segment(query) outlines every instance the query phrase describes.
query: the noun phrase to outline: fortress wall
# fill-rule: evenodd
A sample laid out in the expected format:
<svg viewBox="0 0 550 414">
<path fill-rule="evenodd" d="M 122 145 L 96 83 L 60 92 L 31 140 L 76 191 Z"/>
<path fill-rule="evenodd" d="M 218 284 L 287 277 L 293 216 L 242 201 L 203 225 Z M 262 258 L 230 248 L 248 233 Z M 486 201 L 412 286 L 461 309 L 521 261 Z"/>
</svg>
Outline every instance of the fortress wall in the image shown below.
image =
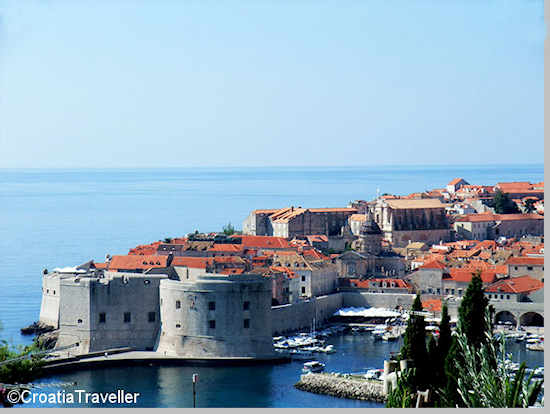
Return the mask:
<svg viewBox="0 0 550 414">
<path fill-rule="evenodd" d="M 57 347 L 79 342 L 80 347 L 72 353 L 85 353 L 123 347 L 129 347 L 141 350 L 153 349 L 160 325 L 158 285 L 161 279 L 165 279 L 167 275 L 149 275 L 125 273 L 107 273 L 105 278 L 70 278 L 61 280 L 60 327 L 60 334 Z M 124 322 L 124 312 L 130 312 L 130 321 Z M 100 313 L 105 313 L 105 322 L 100 322 Z M 154 320 L 149 321 L 149 312 L 155 313 Z"/>
<path fill-rule="evenodd" d="M 184 282 L 165 280 L 161 282 L 160 289 L 162 329 L 158 344 L 157 351 L 165 354 L 193 358 L 246 357 L 273 357 L 270 310 L 271 302 L 271 281 L 257 275 L 243 276 L 203 275 L 194 281 Z M 249 326 L 245 327 L 245 320 L 249 321 Z M 210 321 L 216 324 L 212 326 Z"/>
<path fill-rule="evenodd" d="M 342 307 L 342 293 L 335 293 L 291 304 L 276 306 L 271 308 L 271 313 L 273 336 L 278 335 L 286 332 L 295 331 L 303 329 L 308 331 L 312 329 L 314 317 L 316 326 L 319 326 L 329 318 L 338 309 Z"/>
<path fill-rule="evenodd" d="M 42 297 L 39 321 L 58 329 L 59 325 L 60 287 L 60 276 L 56 273 L 51 273 L 43 276 L 42 287 Z"/>
</svg>

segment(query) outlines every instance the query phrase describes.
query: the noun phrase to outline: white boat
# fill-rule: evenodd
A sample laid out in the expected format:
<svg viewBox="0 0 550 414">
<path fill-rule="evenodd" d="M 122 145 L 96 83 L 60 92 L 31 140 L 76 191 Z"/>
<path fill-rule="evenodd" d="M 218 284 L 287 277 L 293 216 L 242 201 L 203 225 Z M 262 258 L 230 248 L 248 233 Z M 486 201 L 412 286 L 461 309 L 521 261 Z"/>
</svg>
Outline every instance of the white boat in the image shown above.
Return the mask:
<svg viewBox="0 0 550 414">
<path fill-rule="evenodd" d="M 529 343 L 525 346 L 528 350 L 537 351 L 544 351 L 544 342 L 539 342 L 535 343 Z"/>
<path fill-rule="evenodd" d="M 400 335 L 397 333 L 391 332 L 387 332 L 382 335 L 382 340 L 387 341 L 393 341 L 398 339 Z"/>
<path fill-rule="evenodd" d="M 384 370 L 382 369 L 369 369 L 365 375 L 364 376 L 365 379 L 376 380 L 382 380 L 383 378 Z"/>
<path fill-rule="evenodd" d="M 324 370 L 325 366 L 326 365 L 318 361 L 310 361 L 305 363 L 304 363 L 303 367 L 302 372 L 306 373 L 310 373 L 321 372 Z"/>
</svg>

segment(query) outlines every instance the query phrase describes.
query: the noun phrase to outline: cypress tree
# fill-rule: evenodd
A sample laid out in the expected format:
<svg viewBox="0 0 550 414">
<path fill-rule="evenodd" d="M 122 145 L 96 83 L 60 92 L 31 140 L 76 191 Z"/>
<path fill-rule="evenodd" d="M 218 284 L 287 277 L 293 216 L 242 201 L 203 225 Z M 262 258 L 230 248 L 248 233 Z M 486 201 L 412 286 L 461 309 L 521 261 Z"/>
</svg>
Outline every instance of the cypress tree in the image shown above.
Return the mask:
<svg viewBox="0 0 550 414">
<path fill-rule="evenodd" d="M 490 328 L 486 324 L 484 315 L 489 301 L 484 294 L 481 276 L 481 270 L 477 270 L 473 275 L 472 279 L 465 293 L 458 311 L 459 315 L 459 321 L 470 345 L 478 346 L 485 341 L 485 334 Z"/>
<path fill-rule="evenodd" d="M 426 334 L 424 317 L 421 315 L 416 315 L 411 313 L 406 330 L 404 338 L 404 344 L 401 350 L 401 359 L 407 359 L 412 361 L 412 366 L 416 368 L 416 372 L 413 384 L 419 389 L 424 388 L 427 384 L 426 366 L 428 357 L 426 346 Z M 412 307 L 412 311 L 421 312 L 422 310 L 420 295 L 417 294 Z"/>
</svg>

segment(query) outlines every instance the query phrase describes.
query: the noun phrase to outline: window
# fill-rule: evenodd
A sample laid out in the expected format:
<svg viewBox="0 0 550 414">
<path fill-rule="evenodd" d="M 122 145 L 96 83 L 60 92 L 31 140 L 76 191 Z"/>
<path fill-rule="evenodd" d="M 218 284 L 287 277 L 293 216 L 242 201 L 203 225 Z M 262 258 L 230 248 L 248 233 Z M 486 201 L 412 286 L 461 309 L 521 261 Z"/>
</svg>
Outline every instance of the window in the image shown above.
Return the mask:
<svg viewBox="0 0 550 414">
<path fill-rule="evenodd" d="M 216 325 L 216 321 L 214 320 L 210 320 L 208 321 L 209 325 L 210 330 L 211 329 L 215 329 Z"/>
<path fill-rule="evenodd" d="M 125 312 L 124 315 L 124 323 L 130 323 L 131 321 L 131 313 L 129 312 Z"/>
<path fill-rule="evenodd" d="M 250 302 L 249 301 L 245 301 L 243 304 L 243 310 L 249 310 L 250 306 Z"/>
<path fill-rule="evenodd" d="M 517 272 L 518 268 L 517 265 L 516 267 L 515 265 L 514 270 L 516 270 Z"/>
<path fill-rule="evenodd" d="M 439 288 L 437 288 L 437 293 L 438 295 L 441 294 L 441 289 Z"/>
<path fill-rule="evenodd" d="M 102 313 L 99 313 L 99 323 L 105 323 L 106 321 L 106 315 L 103 311 Z"/>
<path fill-rule="evenodd" d="M 458 289 L 458 295 L 461 296 L 462 296 L 462 291 L 463 293 L 462 289 Z"/>
<path fill-rule="evenodd" d="M 244 321 L 243 325 L 245 329 L 251 328 L 250 327 L 250 319 L 244 319 Z"/>
<path fill-rule="evenodd" d="M 447 287 L 445 290 L 445 294 L 448 295 L 449 294 L 449 290 Z"/>
<path fill-rule="evenodd" d="M 56 293 L 55 289 L 54 291 L 53 289 L 53 295 L 57 294 Z"/>
<path fill-rule="evenodd" d="M 509 300 L 510 299 L 510 295 L 506 295 L 506 299 Z"/>
<path fill-rule="evenodd" d="M 305 282 L 306 278 L 307 277 L 303 276 L 301 277 L 301 281 Z"/>
<path fill-rule="evenodd" d="M 454 295 L 455 293 L 455 289 L 451 289 L 451 294 Z"/>
<path fill-rule="evenodd" d="M 79 324 L 81 324 L 83 322 L 82 319 L 78 319 L 77 322 Z"/>
<path fill-rule="evenodd" d="M 504 295 L 502 293 L 500 296 L 500 299 L 504 299 Z"/>
<path fill-rule="evenodd" d="M 305 291 L 305 287 L 301 287 L 301 293 L 303 294 L 307 293 Z"/>
<path fill-rule="evenodd" d="M 527 269 L 527 270 L 532 271 L 533 269 L 533 267 L 532 266 L 528 266 Z"/>
<path fill-rule="evenodd" d="M 181 328 L 181 324 L 176 324 L 176 328 Z"/>
<path fill-rule="evenodd" d="M 176 307 L 176 309 L 180 309 L 181 307 L 181 301 L 179 300 L 177 300 L 175 305 Z"/>
<path fill-rule="evenodd" d="M 431 288 L 429 288 L 428 291 L 430 294 L 433 293 L 433 289 Z"/>
<path fill-rule="evenodd" d="M 214 310 L 216 309 L 216 305 L 214 301 L 210 301 L 209 303 L 208 301 L 208 309 L 210 310 Z"/>
<path fill-rule="evenodd" d="M 154 312 L 149 312 L 148 315 L 148 322 L 155 322 L 156 318 L 156 313 Z"/>
</svg>

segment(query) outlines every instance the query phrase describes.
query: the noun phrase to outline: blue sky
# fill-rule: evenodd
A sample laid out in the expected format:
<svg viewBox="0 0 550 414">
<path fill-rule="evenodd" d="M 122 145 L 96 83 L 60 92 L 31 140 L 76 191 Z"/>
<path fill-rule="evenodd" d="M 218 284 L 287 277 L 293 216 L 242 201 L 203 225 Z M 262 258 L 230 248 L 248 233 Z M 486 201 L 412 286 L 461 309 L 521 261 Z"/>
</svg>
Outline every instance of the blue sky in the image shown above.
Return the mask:
<svg viewBox="0 0 550 414">
<path fill-rule="evenodd" d="M 545 31 L 543 1 L 231 1 L 18 1 L 0 0 L 0 167 L 150 167 L 327 165 L 543 163 L 543 51 Z"/>
</svg>

